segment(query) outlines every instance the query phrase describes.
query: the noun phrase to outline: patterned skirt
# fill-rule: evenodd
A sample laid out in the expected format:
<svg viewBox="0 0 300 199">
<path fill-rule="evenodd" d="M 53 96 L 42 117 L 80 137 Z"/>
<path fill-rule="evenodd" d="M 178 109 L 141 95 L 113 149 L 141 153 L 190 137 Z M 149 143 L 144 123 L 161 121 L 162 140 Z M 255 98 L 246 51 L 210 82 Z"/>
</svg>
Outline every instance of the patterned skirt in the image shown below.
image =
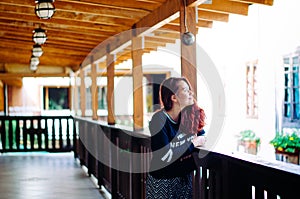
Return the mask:
<svg viewBox="0 0 300 199">
<path fill-rule="evenodd" d="M 192 199 L 192 192 L 193 194 L 192 185 L 192 175 L 190 174 L 186 176 L 182 177 L 178 177 L 167 179 L 159 179 L 155 178 L 149 174 L 148 173 L 146 184 L 146 199 Z"/>
</svg>

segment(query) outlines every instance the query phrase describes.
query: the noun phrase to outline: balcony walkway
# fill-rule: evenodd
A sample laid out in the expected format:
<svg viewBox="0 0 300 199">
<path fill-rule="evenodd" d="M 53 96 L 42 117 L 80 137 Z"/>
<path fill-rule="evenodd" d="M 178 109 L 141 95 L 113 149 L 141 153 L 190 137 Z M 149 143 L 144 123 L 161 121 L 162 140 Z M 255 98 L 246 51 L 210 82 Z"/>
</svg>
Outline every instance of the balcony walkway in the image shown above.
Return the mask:
<svg viewBox="0 0 300 199">
<path fill-rule="evenodd" d="M 0 154 L 0 180 L 1 178 L 0 187 L 0 199 L 42 199 L 54 199 L 58 198 L 69 199 L 69 198 L 76 199 L 106 199 L 105 195 L 102 195 L 90 176 L 88 176 L 84 169 L 74 157 L 73 153 L 29 153 L 8 153 Z"/>
</svg>

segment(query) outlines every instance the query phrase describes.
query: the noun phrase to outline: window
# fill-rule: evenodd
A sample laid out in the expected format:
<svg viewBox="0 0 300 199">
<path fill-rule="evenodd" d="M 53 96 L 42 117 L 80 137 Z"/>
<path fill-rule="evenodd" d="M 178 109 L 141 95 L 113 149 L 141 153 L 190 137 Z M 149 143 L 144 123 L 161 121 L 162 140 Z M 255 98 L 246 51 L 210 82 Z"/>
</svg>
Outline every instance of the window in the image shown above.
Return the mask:
<svg viewBox="0 0 300 199">
<path fill-rule="evenodd" d="M 247 117 L 256 118 L 258 117 L 258 106 L 257 87 L 257 60 L 253 61 L 251 61 L 246 63 L 246 113 Z"/>
<path fill-rule="evenodd" d="M 44 87 L 44 109 L 47 110 L 57 110 L 68 109 L 70 108 L 69 103 L 69 88 L 58 88 Z"/>
<path fill-rule="evenodd" d="M 105 110 L 107 109 L 107 105 L 106 94 L 107 87 L 103 86 L 98 86 L 98 109 L 105 109 Z"/>
<path fill-rule="evenodd" d="M 284 65 L 284 90 L 283 111 L 283 117 L 287 120 L 291 122 L 295 122 L 300 120 L 300 99 L 299 101 L 300 94 L 300 90 L 299 77 L 300 73 L 299 66 L 299 55 L 294 54 L 289 56 L 284 57 L 283 61 Z"/>
</svg>

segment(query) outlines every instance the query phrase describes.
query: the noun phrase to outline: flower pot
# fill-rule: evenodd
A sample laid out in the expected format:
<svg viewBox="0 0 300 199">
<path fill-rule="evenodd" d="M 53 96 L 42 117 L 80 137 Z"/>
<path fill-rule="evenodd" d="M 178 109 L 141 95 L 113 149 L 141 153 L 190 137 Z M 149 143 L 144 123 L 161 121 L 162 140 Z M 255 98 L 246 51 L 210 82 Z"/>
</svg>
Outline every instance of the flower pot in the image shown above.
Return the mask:
<svg viewBox="0 0 300 199">
<path fill-rule="evenodd" d="M 258 150 L 258 143 L 257 145 L 256 141 L 248 140 L 250 141 L 240 140 L 238 142 L 238 151 L 239 151 L 251 154 L 256 155 Z"/>
<path fill-rule="evenodd" d="M 283 150 L 281 150 L 275 149 L 275 154 L 276 160 L 282 161 L 284 162 L 296 164 L 300 165 L 299 158 L 300 153 L 299 150 L 296 150 L 294 153 L 286 152 Z"/>
</svg>

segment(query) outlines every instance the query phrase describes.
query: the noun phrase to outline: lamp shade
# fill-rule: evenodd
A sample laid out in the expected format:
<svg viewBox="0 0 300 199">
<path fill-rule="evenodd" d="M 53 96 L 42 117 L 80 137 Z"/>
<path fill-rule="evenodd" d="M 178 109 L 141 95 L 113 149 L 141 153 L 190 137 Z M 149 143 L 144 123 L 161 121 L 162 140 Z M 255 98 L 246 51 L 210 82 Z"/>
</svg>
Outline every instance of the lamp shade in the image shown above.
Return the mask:
<svg viewBox="0 0 300 199">
<path fill-rule="evenodd" d="M 35 44 L 34 46 L 33 44 L 32 55 L 35 57 L 40 57 L 43 53 L 43 51 L 41 45 Z"/>
<path fill-rule="evenodd" d="M 55 12 L 55 8 L 53 4 L 54 0 L 37 0 L 36 3 L 37 3 L 35 7 L 35 12 L 38 17 L 42 19 L 50 19 L 53 15 Z"/>
<path fill-rule="evenodd" d="M 33 40 L 36 44 L 40 45 L 45 43 L 47 39 L 47 37 L 44 29 L 38 28 L 34 30 L 33 35 Z"/>
<path fill-rule="evenodd" d="M 38 65 L 34 65 L 30 64 L 30 70 L 32 71 L 36 71 L 38 67 L 36 66 Z"/>
<path fill-rule="evenodd" d="M 31 56 L 30 63 L 30 65 L 35 65 L 36 67 L 39 63 L 39 58 L 34 56 Z"/>
</svg>

